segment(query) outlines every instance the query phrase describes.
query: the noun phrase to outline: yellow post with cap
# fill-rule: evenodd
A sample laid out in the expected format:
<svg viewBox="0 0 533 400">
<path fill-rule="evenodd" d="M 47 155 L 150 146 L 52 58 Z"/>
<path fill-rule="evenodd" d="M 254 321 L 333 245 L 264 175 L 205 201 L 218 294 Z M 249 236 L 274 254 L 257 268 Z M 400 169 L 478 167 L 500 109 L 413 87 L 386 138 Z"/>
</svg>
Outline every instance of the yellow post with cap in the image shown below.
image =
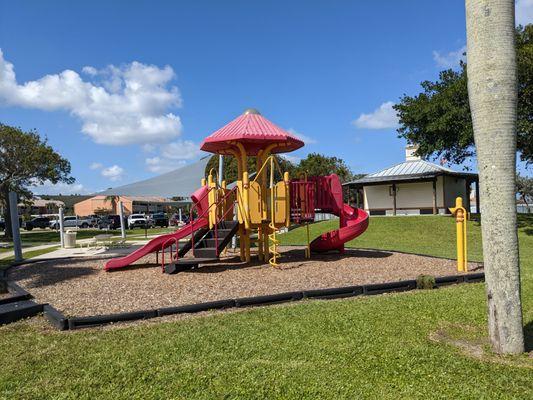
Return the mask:
<svg viewBox="0 0 533 400">
<path fill-rule="evenodd" d="M 458 271 L 463 272 L 467 272 L 467 212 L 463 205 L 463 201 L 461 197 L 457 197 L 456 200 L 455 207 L 449 208 L 451 212 L 455 217 L 456 224 L 457 246 L 457 267 Z"/>
</svg>

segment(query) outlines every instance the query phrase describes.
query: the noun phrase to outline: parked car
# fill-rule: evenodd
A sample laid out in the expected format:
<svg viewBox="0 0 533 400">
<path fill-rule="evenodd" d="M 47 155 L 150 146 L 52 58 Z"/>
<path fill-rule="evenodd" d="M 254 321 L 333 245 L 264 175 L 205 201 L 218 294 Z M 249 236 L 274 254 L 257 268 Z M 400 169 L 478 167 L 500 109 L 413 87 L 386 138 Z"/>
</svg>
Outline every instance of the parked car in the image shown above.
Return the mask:
<svg viewBox="0 0 533 400">
<path fill-rule="evenodd" d="M 49 227 L 50 225 L 50 218 L 46 217 L 36 217 L 22 223 L 22 228 L 28 231 L 30 231 L 35 228 L 40 228 L 44 229 Z"/>
<path fill-rule="evenodd" d="M 170 219 L 169 221 L 169 225 L 172 226 L 178 226 L 180 225 L 179 214 L 173 214 Z M 189 216 L 182 213 L 181 223 L 186 224 L 189 222 Z"/>
<path fill-rule="evenodd" d="M 121 225 L 120 220 L 120 216 L 118 215 L 103 215 L 99 220 L 96 226 L 100 229 L 106 229 L 111 230 L 120 229 Z"/>
<path fill-rule="evenodd" d="M 128 227 L 129 229 L 140 228 L 152 228 L 154 225 L 153 220 L 143 214 L 131 214 L 128 218 Z"/>
<path fill-rule="evenodd" d="M 92 227 L 97 227 L 100 219 L 101 218 L 97 215 L 89 215 L 86 217 L 85 218 L 89 220 L 89 225 Z"/>
<path fill-rule="evenodd" d="M 90 225 L 90 220 L 85 217 L 67 216 L 63 218 L 63 226 L 66 228 L 78 227 L 79 228 L 88 228 Z M 56 230 L 60 228 L 59 221 L 60 220 L 52 220 L 54 221 L 50 221 L 50 226 L 52 229 L 56 229 Z"/>
<path fill-rule="evenodd" d="M 153 219 L 154 226 L 164 227 L 168 227 L 169 225 L 169 220 L 167 216 L 163 213 L 162 212 L 160 213 L 154 213 L 151 217 L 152 221 Z"/>
</svg>

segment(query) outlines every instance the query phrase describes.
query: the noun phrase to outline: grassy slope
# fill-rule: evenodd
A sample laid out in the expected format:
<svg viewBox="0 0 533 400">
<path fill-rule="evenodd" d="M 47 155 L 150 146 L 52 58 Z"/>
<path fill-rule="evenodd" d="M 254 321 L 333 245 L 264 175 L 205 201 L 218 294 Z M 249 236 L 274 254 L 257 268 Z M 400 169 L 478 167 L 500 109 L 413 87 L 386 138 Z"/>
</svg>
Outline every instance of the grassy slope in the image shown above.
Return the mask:
<svg viewBox="0 0 533 400">
<path fill-rule="evenodd" d="M 96 330 L 71 333 L 45 332 L 27 322 L 0 327 L 0 344 L 12 356 L 0 358 L 0 396 L 7 398 L 108 398 L 113 399 L 154 398 L 409 398 L 528 398 L 533 390 L 533 369 L 479 360 L 462 355 L 455 348 L 430 341 L 428 335 L 441 327 L 461 324 L 472 329 L 453 328 L 461 334 L 480 339 L 485 331 L 484 285 L 476 284 L 442 289 L 337 301 L 316 301 L 223 314 L 166 323 L 112 330 Z M 453 255 L 453 244 L 437 242 L 448 230 L 449 218 L 377 218 L 372 220 L 368 233 L 354 244 L 359 247 L 384 248 L 440 255 Z M 520 230 L 525 321 L 533 324 L 533 239 L 530 220 Z M 296 230 L 284 237 L 283 242 L 295 241 L 300 232 Z M 328 223 L 314 225 L 312 230 L 328 229 Z M 471 242 L 473 253 L 479 257 L 479 244 Z M 479 237 L 479 227 L 472 225 L 472 237 Z M 527 362 L 525 356 L 520 356 L 521 362 Z"/>
</svg>

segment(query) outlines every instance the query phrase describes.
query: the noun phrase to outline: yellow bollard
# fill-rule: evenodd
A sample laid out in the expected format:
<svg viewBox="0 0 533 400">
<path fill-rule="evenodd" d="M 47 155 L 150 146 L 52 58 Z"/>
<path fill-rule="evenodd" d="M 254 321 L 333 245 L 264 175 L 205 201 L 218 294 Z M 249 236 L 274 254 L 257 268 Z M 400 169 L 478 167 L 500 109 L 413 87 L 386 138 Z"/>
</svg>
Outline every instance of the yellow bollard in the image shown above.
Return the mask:
<svg viewBox="0 0 533 400">
<path fill-rule="evenodd" d="M 455 207 L 450 208 L 450 210 L 455 217 L 456 223 L 457 247 L 457 267 L 458 271 L 463 272 L 467 272 L 467 212 L 463 205 L 462 198 L 457 196 Z"/>
</svg>

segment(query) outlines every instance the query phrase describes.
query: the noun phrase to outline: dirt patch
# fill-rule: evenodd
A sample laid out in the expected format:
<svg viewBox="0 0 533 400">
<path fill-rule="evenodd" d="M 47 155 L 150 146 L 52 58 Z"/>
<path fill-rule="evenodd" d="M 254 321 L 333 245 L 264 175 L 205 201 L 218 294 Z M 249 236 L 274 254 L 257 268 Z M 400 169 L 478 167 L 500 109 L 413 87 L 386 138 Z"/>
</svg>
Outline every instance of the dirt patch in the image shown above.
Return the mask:
<svg viewBox="0 0 533 400">
<path fill-rule="evenodd" d="M 103 271 L 105 260 L 86 259 L 45 261 L 12 268 L 8 278 L 15 280 L 39 301 L 49 303 L 68 316 L 83 316 L 142 310 L 232 298 L 263 295 L 292 291 L 387 282 L 416 278 L 420 274 L 442 276 L 457 274 L 455 261 L 443 259 L 383 251 L 365 250 L 348 250 L 343 254 L 331 254 L 315 255 L 309 260 L 304 258 L 303 247 L 280 247 L 283 256 L 277 269 L 256 261 L 246 265 L 232 254 L 211 265 L 204 265 L 197 269 L 172 275 L 163 274 L 155 262 L 155 256 L 151 255 L 140 260 L 131 267 L 111 272 Z M 483 271 L 477 263 L 471 263 L 468 268 L 473 272 Z"/>
<path fill-rule="evenodd" d="M 488 338 L 484 337 L 478 338 L 472 336 L 479 336 L 478 328 L 466 325 L 450 325 L 430 334 L 429 339 L 435 342 L 445 344 L 454 347 L 465 356 L 477 359 L 481 361 L 496 363 L 523 368 L 533 369 L 533 352 L 523 354 L 514 356 L 505 356 L 494 353 L 490 350 L 490 344 Z M 453 332 L 463 332 L 458 338 L 458 334 Z"/>
</svg>

